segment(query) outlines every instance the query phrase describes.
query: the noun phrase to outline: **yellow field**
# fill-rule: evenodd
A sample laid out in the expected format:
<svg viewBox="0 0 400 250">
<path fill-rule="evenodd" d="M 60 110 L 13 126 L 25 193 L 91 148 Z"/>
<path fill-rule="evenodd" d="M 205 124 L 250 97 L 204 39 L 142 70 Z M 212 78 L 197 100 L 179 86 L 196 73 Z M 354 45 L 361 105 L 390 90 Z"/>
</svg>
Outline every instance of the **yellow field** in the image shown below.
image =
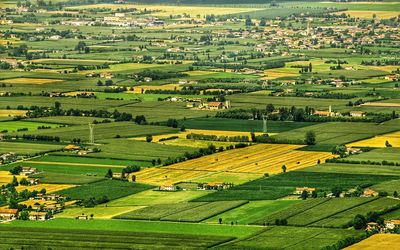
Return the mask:
<svg viewBox="0 0 400 250">
<path fill-rule="evenodd" d="M 0 112 L 0 117 L 21 116 L 25 116 L 27 112 L 28 111 L 22 110 L 13 110 L 1 109 Z"/>
<path fill-rule="evenodd" d="M 219 15 L 223 15 L 237 13 L 247 12 L 257 10 L 259 9 L 254 8 L 245 8 L 223 7 L 189 6 L 178 6 L 156 5 L 145 5 L 129 4 L 125 4 L 122 6 L 119 4 L 98 4 L 94 5 L 86 5 L 70 7 L 68 8 L 73 9 L 77 9 L 100 8 L 109 8 L 113 9 L 122 8 L 134 8 L 152 10 L 161 10 L 153 14 L 155 16 L 165 17 L 165 16 L 186 14 L 190 16 L 195 19 L 198 14 L 202 19 L 204 15 L 212 15 L 210 14 Z"/>
<path fill-rule="evenodd" d="M 13 178 L 13 174 L 12 176 L 9 171 L 0 171 L 0 184 L 6 184 L 11 182 Z M 16 176 L 19 181 L 22 177 Z"/>
<path fill-rule="evenodd" d="M 386 249 L 398 249 L 400 245 L 400 235 L 398 234 L 376 234 L 364 240 L 349 247 L 345 248 L 347 250 L 367 250 Z"/>
<path fill-rule="evenodd" d="M 288 171 L 299 169 L 315 165 L 319 159 L 322 163 L 327 159 L 333 157 L 331 153 L 295 150 L 304 146 L 300 145 L 269 144 L 258 144 L 247 148 L 231 150 L 191 160 L 160 168 L 149 168 L 135 174 L 138 182 L 148 183 L 155 185 L 168 185 L 182 181 L 204 180 L 223 181 L 228 182 L 234 180 L 235 184 L 243 182 L 238 176 L 245 174 L 250 174 L 254 177 L 260 176 L 266 173 L 271 174 L 276 174 L 282 172 L 281 165 L 286 165 Z M 236 173 L 236 176 L 225 176 L 220 173 Z M 252 179 L 248 177 L 242 177 L 245 179 Z"/>
<path fill-rule="evenodd" d="M 376 136 L 372 138 L 359 141 L 349 144 L 346 146 L 353 147 L 382 147 L 380 148 L 386 147 L 385 142 L 387 141 L 394 147 L 400 147 L 400 130 L 396 132 L 390 133 L 382 135 Z"/>
<path fill-rule="evenodd" d="M 340 12 L 336 13 L 339 14 L 344 13 L 351 16 L 352 17 L 359 18 L 363 18 L 372 19 L 374 14 L 375 14 L 377 19 L 388 19 L 393 17 L 397 17 L 399 14 L 399 12 L 393 11 L 355 11 L 351 10 L 353 11 L 348 11 Z"/>
<path fill-rule="evenodd" d="M 178 84 L 167 84 L 165 85 L 157 85 L 159 86 L 151 85 L 145 85 L 135 86 L 133 91 L 127 91 L 127 93 L 133 93 L 138 94 L 142 93 L 142 88 L 144 91 L 149 90 L 179 90 L 183 87 Z"/>
<path fill-rule="evenodd" d="M 191 129 L 187 129 L 186 131 L 177 133 L 158 135 L 153 136 L 153 142 L 154 142 L 166 145 L 185 146 L 199 148 L 203 148 L 207 147 L 211 144 L 217 147 L 217 148 L 221 146 L 225 147 L 231 145 L 237 144 L 237 142 L 212 141 L 186 139 L 186 136 L 191 133 L 208 135 L 225 136 L 231 137 L 234 136 L 247 136 L 250 138 L 250 132 L 234 131 L 211 130 Z M 164 141 L 160 141 L 160 139 L 167 138 L 173 136 L 177 136 L 177 139 L 168 140 Z M 133 140 L 145 141 L 147 137 L 134 137 Z M 263 133 L 254 133 L 257 135 L 261 135 Z M 269 135 L 275 135 L 270 133 Z"/>
<path fill-rule="evenodd" d="M 43 188 L 46 189 L 46 193 L 51 193 L 59 191 L 65 189 L 70 188 L 75 186 L 76 185 L 64 184 L 37 184 L 39 185 L 25 186 L 21 186 L 21 185 L 16 187 L 16 190 L 19 192 L 26 189 L 26 190 L 31 191 L 39 191 L 43 189 Z"/>
<path fill-rule="evenodd" d="M 11 79 L 7 79 L 0 81 L 0 83 L 15 84 L 43 84 L 56 82 L 60 82 L 63 80 L 55 79 L 36 78 L 13 78 Z"/>
<path fill-rule="evenodd" d="M 173 136 L 177 136 L 180 138 L 186 138 L 187 135 L 192 133 L 197 134 L 209 135 L 224 136 L 232 137 L 233 136 L 246 136 L 250 137 L 250 132 L 234 131 L 216 130 L 212 130 L 192 129 L 187 129 L 183 132 L 182 132 L 170 134 L 159 135 L 153 136 L 153 142 L 159 142 L 159 140 L 163 138 L 167 138 Z M 138 137 L 134 138 L 131 139 L 139 140 L 143 140 L 143 141 L 147 138 L 145 137 Z M 254 133 L 257 135 L 261 135 L 263 133 Z M 274 134 L 269 134 L 272 135 Z"/>
</svg>

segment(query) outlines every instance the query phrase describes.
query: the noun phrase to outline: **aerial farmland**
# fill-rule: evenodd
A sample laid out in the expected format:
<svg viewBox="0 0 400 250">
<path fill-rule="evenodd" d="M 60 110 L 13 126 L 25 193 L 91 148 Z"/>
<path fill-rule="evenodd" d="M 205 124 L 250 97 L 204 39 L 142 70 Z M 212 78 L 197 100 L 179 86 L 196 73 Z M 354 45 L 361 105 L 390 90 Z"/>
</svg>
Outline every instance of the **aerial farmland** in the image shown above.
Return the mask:
<svg viewBox="0 0 400 250">
<path fill-rule="evenodd" d="M 277 249 L 400 249 L 400 2 L 394 0 L 372 1 L 322 1 L 154 0 L 150 1 L 110 0 L 30 0 L 0 0 L 0 249 Z"/>
</svg>

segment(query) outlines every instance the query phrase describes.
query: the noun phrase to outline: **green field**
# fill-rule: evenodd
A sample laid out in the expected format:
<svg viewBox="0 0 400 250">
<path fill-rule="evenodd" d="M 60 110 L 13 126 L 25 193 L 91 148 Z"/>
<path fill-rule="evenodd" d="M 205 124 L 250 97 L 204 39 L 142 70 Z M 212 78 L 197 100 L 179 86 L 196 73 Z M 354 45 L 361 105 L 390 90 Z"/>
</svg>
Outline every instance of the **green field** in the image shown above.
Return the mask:
<svg viewBox="0 0 400 250">
<path fill-rule="evenodd" d="M 148 134 L 156 135 L 160 134 L 171 133 L 178 131 L 172 128 L 157 126 L 145 126 L 137 125 L 132 122 L 114 122 L 112 123 L 96 124 L 94 130 L 95 140 L 100 140 L 114 138 L 117 136 L 124 137 L 144 136 Z M 35 131 L 28 134 L 40 135 L 55 136 L 59 136 L 63 140 L 69 141 L 75 138 L 79 138 L 82 141 L 88 141 L 89 135 L 89 129 L 88 125 L 81 125 L 79 126 L 72 126 L 60 128 L 49 130 L 43 130 Z M 21 132 L 18 134 L 22 134 Z"/>
<path fill-rule="evenodd" d="M 399 130 L 397 124 L 385 123 L 380 124 L 356 122 L 348 122 L 344 123 L 334 122 L 328 122 L 302 128 L 296 129 L 276 135 L 275 138 L 280 139 L 303 140 L 307 131 L 314 131 L 316 135 L 316 145 L 308 147 L 312 150 L 317 150 L 330 151 L 337 145 L 349 143 L 355 141 L 372 137 L 378 135 Z"/>
<path fill-rule="evenodd" d="M 262 201 L 252 201 L 239 207 L 218 215 L 207 220 L 204 222 L 211 223 L 219 223 L 219 218 L 223 219 L 221 223 L 228 224 L 232 222 L 240 224 L 248 224 L 256 221 L 269 215 L 285 208 L 292 205 L 300 202 L 300 200 L 264 200 Z"/>
<path fill-rule="evenodd" d="M 146 185 L 120 181 L 118 180 L 104 180 L 79 186 L 63 190 L 58 192 L 60 194 L 68 197 L 72 199 L 81 200 L 88 199 L 93 197 L 96 199 L 106 196 L 110 200 L 116 199 L 136 193 L 146 190 L 151 188 L 151 186 Z"/>
<path fill-rule="evenodd" d="M 262 120 L 237 120 L 233 119 L 213 118 L 195 118 L 181 121 L 179 122 L 187 128 L 196 129 L 209 129 L 235 131 L 258 132 L 263 132 L 263 124 Z M 315 123 L 299 122 L 290 122 L 268 121 L 267 128 L 268 132 L 273 133 L 278 133 L 309 126 L 313 125 Z"/>
<path fill-rule="evenodd" d="M 391 208 L 400 206 L 400 201 L 395 199 L 387 198 L 382 198 L 378 199 L 375 199 L 355 207 L 333 215 L 328 217 L 324 219 L 311 224 L 312 226 L 323 227 L 344 227 L 348 226 L 350 222 L 354 219 L 355 215 L 359 214 L 366 215 L 371 211 L 381 213 L 386 210 Z"/>
<path fill-rule="evenodd" d="M 0 245 L 5 248 L 20 247 L 26 249 L 52 248 L 63 249 L 112 249 L 131 248 L 132 244 L 139 248 L 146 248 L 150 247 L 165 248 L 169 247 L 187 249 L 193 249 L 204 248 L 223 243 L 233 239 L 228 237 L 214 236 L 202 236 L 180 235 L 156 233 L 144 233 L 134 232 L 136 233 L 92 230 L 80 230 L 35 228 L 34 232 L 30 231 L 30 228 L 1 227 Z M 157 240 L 157 244 L 154 244 L 155 237 Z M 29 239 L 25 236 L 29 233 Z"/>
<path fill-rule="evenodd" d="M 0 141 L 0 154 L 12 152 L 23 155 L 32 155 L 51 151 L 60 150 L 64 147 L 64 145 L 56 144 L 51 144 L 28 142 L 20 142 L 4 141 Z"/>
<path fill-rule="evenodd" d="M 29 133 L 29 132 L 38 130 L 38 126 L 39 127 L 43 126 L 53 128 L 60 126 L 53 124 L 40 122 L 20 121 L 7 121 L 3 122 L 0 122 L 0 131 L 17 132 L 18 129 L 26 129 L 28 130 L 23 132 L 25 133 Z"/>
<path fill-rule="evenodd" d="M 224 190 L 201 197 L 195 201 L 235 200 L 240 199 L 254 200 L 275 199 L 280 198 L 292 194 L 296 187 L 314 187 L 320 192 L 325 191 L 329 192 L 333 187 L 339 187 L 346 189 L 358 186 L 368 186 L 385 181 L 397 179 L 399 177 L 395 175 L 383 175 L 361 174 L 352 174 L 348 171 L 347 173 L 319 172 L 312 172 L 312 167 L 309 171 L 293 171 L 277 175 L 267 178 L 263 178 L 240 185 L 234 187 L 228 190 Z"/>
<path fill-rule="evenodd" d="M 265 243 L 270 249 L 312 249 L 328 247 L 335 244 L 339 241 L 351 237 L 360 237 L 364 234 L 358 231 L 352 230 L 318 228 L 297 227 L 270 227 L 262 232 L 244 240 L 237 241 L 231 244 L 226 244 L 224 249 L 263 249 Z"/>
</svg>

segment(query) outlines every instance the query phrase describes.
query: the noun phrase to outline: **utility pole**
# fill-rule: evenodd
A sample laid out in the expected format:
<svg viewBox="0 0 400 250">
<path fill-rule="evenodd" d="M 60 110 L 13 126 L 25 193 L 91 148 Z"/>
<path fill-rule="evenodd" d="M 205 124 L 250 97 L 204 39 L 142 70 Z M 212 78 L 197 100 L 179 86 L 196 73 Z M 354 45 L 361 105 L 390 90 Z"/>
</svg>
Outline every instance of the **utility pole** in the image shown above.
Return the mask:
<svg viewBox="0 0 400 250">
<path fill-rule="evenodd" d="M 90 144 L 94 144 L 94 125 L 93 123 L 89 123 L 89 133 L 90 131 L 89 138 L 89 142 Z"/>
<path fill-rule="evenodd" d="M 263 121 L 263 133 L 266 134 L 267 132 L 267 115 L 262 114 L 264 115 L 262 115 Z"/>
</svg>

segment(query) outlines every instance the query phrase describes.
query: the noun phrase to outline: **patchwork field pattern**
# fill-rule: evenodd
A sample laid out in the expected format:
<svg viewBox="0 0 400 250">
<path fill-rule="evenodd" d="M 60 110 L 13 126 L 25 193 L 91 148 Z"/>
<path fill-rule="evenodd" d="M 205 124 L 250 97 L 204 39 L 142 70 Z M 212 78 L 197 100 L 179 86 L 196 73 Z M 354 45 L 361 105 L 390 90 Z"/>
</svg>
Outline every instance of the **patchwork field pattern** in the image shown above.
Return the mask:
<svg viewBox="0 0 400 250">
<path fill-rule="evenodd" d="M 245 148 L 231 150 L 204 157 L 175 164 L 167 167 L 146 169 L 135 174 L 138 182 L 160 185 L 167 185 L 182 181 L 188 181 L 205 176 L 210 177 L 214 174 L 218 174 L 222 172 L 249 174 L 258 174 L 261 176 L 266 173 L 271 174 L 276 174 L 282 172 L 282 166 L 285 165 L 288 171 L 299 169 L 317 164 L 318 160 L 322 162 L 333 157 L 331 153 L 321 152 L 305 151 L 295 150 L 303 147 L 299 145 L 291 145 L 281 144 L 277 145 L 271 144 L 260 144 Z"/>
</svg>

